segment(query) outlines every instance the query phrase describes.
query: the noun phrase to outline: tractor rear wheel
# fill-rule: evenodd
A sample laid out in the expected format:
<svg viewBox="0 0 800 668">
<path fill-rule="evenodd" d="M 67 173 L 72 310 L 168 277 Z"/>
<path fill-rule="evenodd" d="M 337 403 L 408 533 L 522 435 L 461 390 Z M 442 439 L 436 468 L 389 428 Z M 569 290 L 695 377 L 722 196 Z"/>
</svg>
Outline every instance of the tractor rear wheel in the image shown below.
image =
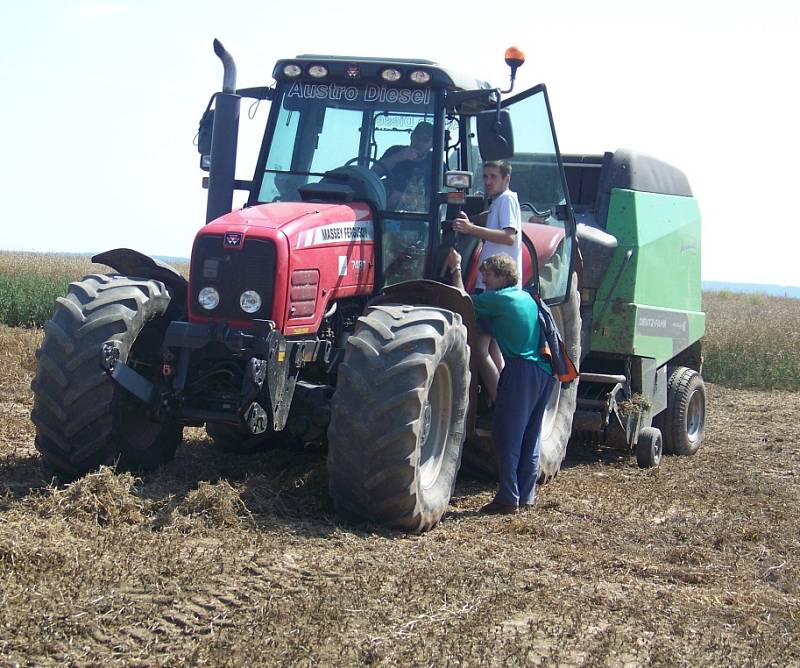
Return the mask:
<svg viewBox="0 0 800 668">
<path fill-rule="evenodd" d="M 576 407 L 578 379 L 568 383 L 555 382 L 542 420 L 541 437 L 540 467 L 538 480 L 540 484 L 550 481 L 557 475 L 566 453 L 567 445 L 571 435 L 573 418 Z M 569 297 L 565 303 L 551 309 L 571 360 L 578 366 L 581 353 L 581 327 L 580 300 L 577 284 L 577 276 L 573 274 Z M 472 472 L 485 476 L 497 478 L 497 465 L 493 445 L 488 431 L 479 429 L 477 435 L 469 441 L 466 448 L 465 461 Z"/>
<path fill-rule="evenodd" d="M 154 379 L 160 368 L 160 350 L 170 298 L 167 288 L 159 281 L 115 275 L 90 275 L 71 285 L 67 297 L 57 298 L 54 316 L 44 324 L 45 336 L 37 353 L 38 369 L 32 384 L 34 403 L 31 417 L 36 427 L 35 445 L 49 465 L 60 475 L 70 478 L 82 475 L 102 464 L 118 463 L 124 468 L 151 469 L 172 459 L 182 436 L 182 426 L 172 422 L 157 422 L 151 418 L 145 405 L 114 382 L 101 364 L 103 343 L 113 341 L 119 353 L 119 359 L 145 377 Z"/>
<path fill-rule="evenodd" d="M 541 438 L 542 442 L 540 461 L 539 483 L 544 483 L 554 478 L 560 469 L 572 431 L 572 424 L 577 402 L 578 378 L 568 383 L 556 382 L 542 420 Z M 577 275 L 573 273 L 568 298 L 562 305 L 552 308 L 552 313 L 563 339 L 569 357 L 578 367 L 581 357 L 581 329 L 580 300 Z"/>
<path fill-rule="evenodd" d="M 705 418 L 705 386 L 701 375 L 695 370 L 685 367 L 676 367 L 670 374 L 667 386 L 667 407 L 660 419 L 664 436 L 664 450 L 668 453 L 682 455 L 694 455 L 703 442 Z"/>
<path fill-rule="evenodd" d="M 328 460 L 329 488 L 337 510 L 409 532 L 423 532 L 436 525 L 448 507 L 460 465 L 465 429 L 470 377 L 466 329 L 459 314 L 433 307 L 384 304 L 367 309 L 349 338 L 344 359 L 338 370 L 337 388 L 332 400 L 332 417 L 328 432 Z"/>
</svg>

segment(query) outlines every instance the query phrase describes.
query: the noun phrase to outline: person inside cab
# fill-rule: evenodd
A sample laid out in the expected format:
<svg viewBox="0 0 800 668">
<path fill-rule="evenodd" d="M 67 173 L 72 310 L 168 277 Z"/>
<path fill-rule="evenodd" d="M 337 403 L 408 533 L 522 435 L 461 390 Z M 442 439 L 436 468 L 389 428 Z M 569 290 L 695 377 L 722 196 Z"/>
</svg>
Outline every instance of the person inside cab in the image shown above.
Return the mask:
<svg viewBox="0 0 800 668">
<path fill-rule="evenodd" d="M 425 120 L 417 124 L 411 135 L 409 146 L 397 145 L 390 147 L 373 167 L 374 172 L 384 178 L 387 194 L 387 206 L 388 210 L 407 211 L 427 211 L 429 207 L 428 200 L 428 188 L 431 177 L 431 151 L 433 140 L 433 125 Z"/>
</svg>

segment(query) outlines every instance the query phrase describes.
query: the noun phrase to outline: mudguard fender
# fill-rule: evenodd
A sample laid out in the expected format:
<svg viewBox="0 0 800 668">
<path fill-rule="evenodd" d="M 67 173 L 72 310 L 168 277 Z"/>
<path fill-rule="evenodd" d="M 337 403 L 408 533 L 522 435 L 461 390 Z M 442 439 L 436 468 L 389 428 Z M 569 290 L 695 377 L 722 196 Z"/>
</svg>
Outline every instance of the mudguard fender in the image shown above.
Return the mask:
<svg viewBox="0 0 800 668">
<path fill-rule="evenodd" d="M 124 275 L 159 280 L 168 287 L 173 302 L 180 304 L 185 304 L 188 291 L 188 282 L 177 270 L 168 264 L 131 249 L 119 248 L 102 252 L 92 257 L 92 262 L 106 265 Z"/>
</svg>

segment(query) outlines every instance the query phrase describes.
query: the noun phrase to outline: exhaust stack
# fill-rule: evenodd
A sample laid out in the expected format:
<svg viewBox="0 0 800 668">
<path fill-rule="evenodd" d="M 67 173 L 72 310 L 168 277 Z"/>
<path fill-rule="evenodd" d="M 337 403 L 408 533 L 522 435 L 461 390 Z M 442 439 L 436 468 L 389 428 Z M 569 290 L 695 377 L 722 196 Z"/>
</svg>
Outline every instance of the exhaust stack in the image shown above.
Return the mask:
<svg viewBox="0 0 800 668">
<path fill-rule="evenodd" d="M 231 211 L 235 179 L 235 170 L 237 150 L 240 103 L 241 97 L 236 94 L 236 67 L 232 56 L 228 53 L 219 40 L 215 39 L 213 44 L 214 52 L 221 60 L 223 67 L 223 90 L 215 95 L 215 107 L 213 123 L 206 220 L 207 223 Z"/>
</svg>

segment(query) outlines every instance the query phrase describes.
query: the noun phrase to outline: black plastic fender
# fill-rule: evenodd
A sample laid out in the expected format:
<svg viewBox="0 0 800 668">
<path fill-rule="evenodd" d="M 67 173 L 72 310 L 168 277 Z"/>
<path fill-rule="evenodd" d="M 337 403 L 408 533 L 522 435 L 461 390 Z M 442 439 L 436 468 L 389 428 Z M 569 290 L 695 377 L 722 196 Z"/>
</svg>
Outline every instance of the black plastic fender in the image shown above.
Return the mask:
<svg viewBox="0 0 800 668">
<path fill-rule="evenodd" d="M 131 249 L 123 248 L 119 248 L 103 252 L 92 257 L 92 262 L 106 265 L 124 275 L 158 280 L 165 284 L 169 289 L 172 301 L 182 305 L 186 304 L 186 299 L 188 291 L 188 281 L 174 268 L 168 264 Z"/>
</svg>

